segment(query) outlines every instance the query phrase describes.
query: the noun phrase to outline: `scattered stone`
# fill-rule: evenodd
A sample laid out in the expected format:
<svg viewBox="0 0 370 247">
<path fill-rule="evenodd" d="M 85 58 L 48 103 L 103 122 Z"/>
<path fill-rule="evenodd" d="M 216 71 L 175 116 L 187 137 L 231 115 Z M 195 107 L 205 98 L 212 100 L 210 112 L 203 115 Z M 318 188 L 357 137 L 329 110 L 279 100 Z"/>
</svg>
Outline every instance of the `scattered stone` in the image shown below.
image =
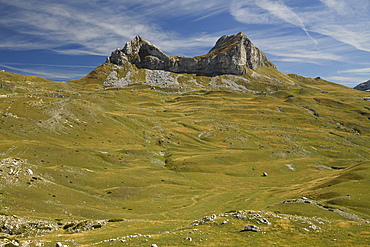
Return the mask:
<svg viewBox="0 0 370 247">
<path fill-rule="evenodd" d="M 271 225 L 271 224 L 267 219 L 263 218 L 259 218 L 258 220 L 259 222 L 267 225 Z"/>
<path fill-rule="evenodd" d="M 28 175 L 33 175 L 34 174 L 32 170 L 31 169 L 27 169 L 26 171 Z"/>
<path fill-rule="evenodd" d="M 151 247 L 158 247 L 157 244 L 152 244 Z"/>
<path fill-rule="evenodd" d="M 63 244 L 59 242 L 57 242 L 56 245 L 56 247 L 68 247 L 68 246 Z"/>
<path fill-rule="evenodd" d="M 244 231 L 249 231 L 258 232 L 259 230 L 259 228 L 257 226 L 253 225 L 247 225 L 244 227 Z"/>
<path fill-rule="evenodd" d="M 345 169 L 348 167 L 340 166 L 331 166 L 332 169 L 337 170 Z"/>
<path fill-rule="evenodd" d="M 245 216 L 240 214 L 236 214 L 235 217 L 236 218 L 240 220 L 246 219 L 246 217 Z"/>
<path fill-rule="evenodd" d="M 289 169 L 293 171 L 295 171 L 295 169 L 293 165 L 294 164 L 285 164 L 285 166 Z"/>
<path fill-rule="evenodd" d="M 265 172 L 263 172 L 262 176 L 267 177 L 269 175 Z"/>
</svg>

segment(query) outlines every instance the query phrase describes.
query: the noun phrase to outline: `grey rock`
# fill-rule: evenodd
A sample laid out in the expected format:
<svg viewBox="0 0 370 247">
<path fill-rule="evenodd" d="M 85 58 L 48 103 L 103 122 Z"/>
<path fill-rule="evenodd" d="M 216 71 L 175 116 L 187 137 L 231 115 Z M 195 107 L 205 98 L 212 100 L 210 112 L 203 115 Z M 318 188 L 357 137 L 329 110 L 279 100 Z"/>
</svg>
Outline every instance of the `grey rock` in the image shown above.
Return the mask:
<svg viewBox="0 0 370 247">
<path fill-rule="evenodd" d="M 118 65 L 122 65 L 128 62 L 134 64 L 138 67 L 154 70 L 163 70 L 178 73 L 188 73 L 202 75 L 216 75 L 227 74 L 242 75 L 247 73 L 248 69 L 254 70 L 260 66 L 266 66 L 276 68 L 274 64 L 267 59 L 266 55 L 262 52 L 242 33 L 230 36 L 225 35 L 218 39 L 215 45 L 207 54 L 194 57 L 189 57 L 169 56 L 153 45 L 138 35 L 132 41 L 127 43 L 122 50 L 116 49 L 111 55 L 106 62 Z"/>
<path fill-rule="evenodd" d="M 364 82 L 354 87 L 354 89 L 363 91 L 367 91 L 370 92 L 370 80 L 366 81 L 368 82 Z"/>
<path fill-rule="evenodd" d="M 265 172 L 263 172 L 262 176 L 267 177 L 269 175 Z"/>
<path fill-rule="evenodd" d="M 61 244 L 63 243 L 58 242 L 56 243 L 56 247 L 69 247 L 66 245 Z"/>
<path fill-rule="evenodd" d="M 253 225 L 247 225 L 244 227 L 244 231 L 249 231 L 258 232 L 259 230 L 259 228 L 257 226 Z"/>
</svg>

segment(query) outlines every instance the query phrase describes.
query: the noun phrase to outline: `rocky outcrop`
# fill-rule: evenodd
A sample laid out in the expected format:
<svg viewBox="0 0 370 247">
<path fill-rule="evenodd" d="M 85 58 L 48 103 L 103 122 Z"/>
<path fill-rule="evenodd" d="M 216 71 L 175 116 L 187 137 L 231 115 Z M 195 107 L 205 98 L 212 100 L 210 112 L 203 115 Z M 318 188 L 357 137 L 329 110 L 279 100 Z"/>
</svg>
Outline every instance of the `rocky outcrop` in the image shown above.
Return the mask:
<svg viewBox="0 0 370 247">
<path fill-rule="evenodd" d="M 219 38 L 215 45 L 207 54 L 194 57 L 189 57 L 169 56 L 153 45 L 139 36 L 136 36 L 132 41 L 127 43 L 122 50 L 118 49 L 112 52 L 111 56 L 107 58 L 107 62 L 119 65 L 123 65 L 128 62 L 134 64 L 139 68 L 144 68 L 154 70 L 163 70 L 178 73 L 187 73 L 201 75 L 218 75 L 227 74 L 242 75 L 247 73 L 248 69 L 254 70 L 260 66 L 266 66 L 276 68 L 276 66 L 266 58 L 265 54 L 258 49 L 242 32 L 237 34 L 229 36 L 226 35 Z"/>
<path fill-rule="evenodd" d="M 355 89 L 363 91 L 367 91 L 370 92 L 370 80 L 367 80 L 369 81 L 360 84 L 353 88 Z"/>
</svg>

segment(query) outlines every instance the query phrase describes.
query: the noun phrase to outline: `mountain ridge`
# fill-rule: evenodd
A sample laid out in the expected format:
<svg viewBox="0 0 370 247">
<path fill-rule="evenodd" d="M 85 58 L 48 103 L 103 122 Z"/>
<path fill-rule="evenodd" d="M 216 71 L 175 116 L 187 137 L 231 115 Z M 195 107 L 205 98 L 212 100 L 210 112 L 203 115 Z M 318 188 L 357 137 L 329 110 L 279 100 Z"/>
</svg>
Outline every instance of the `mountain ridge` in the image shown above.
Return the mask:
<svg viewBox="0 0 370 247">
<path fill-rule="evenodd" d="M 213 48 L 206 54 L 193 57 L 189 57 L 169 56 L 158 48 L 138 35 L 131 42 L 127 42 L 123 49 L 118 49 L 112 52 L 111 56 L 107 58 L 107 63 L 122 65 L 128 62 L 134 64 L 139 68 L 143 68 L 155 70 L 163 70 L 178 73 L 188 73 L 200 75 L 208 75 L 212 76 L 217 75 L 228 74 L 241 75 L 246 74 L 249 69 L 254 70 L 261 66 L 266 66 L 276 69 L 275 65 L 267 59 L 266 55 L 262 52 L 250 41 L 246 35 L 241 32 L 235 35 L 225 35 L 219 38 Z"/>
</svg>

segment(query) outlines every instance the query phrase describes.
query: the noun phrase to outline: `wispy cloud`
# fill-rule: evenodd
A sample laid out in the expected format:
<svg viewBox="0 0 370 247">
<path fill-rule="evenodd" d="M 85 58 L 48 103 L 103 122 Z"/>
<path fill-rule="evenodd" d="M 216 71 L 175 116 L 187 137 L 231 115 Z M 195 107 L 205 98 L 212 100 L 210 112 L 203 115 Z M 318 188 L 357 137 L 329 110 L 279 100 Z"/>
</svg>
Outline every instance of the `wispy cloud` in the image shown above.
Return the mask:
<svg viewBox="0 0 370 247">
<path fill-rule="evenodd" d="M 370 73 L 370 66 L 369 68 L 353 69 L 340 71 L 340 73 L 348 73 L 361 74 L 366 75 Z"/>
<path fill-rule="evenodd" d="M 311 40 L 307 39 L 303 33 L 299 34 L 294 34 L 282 31 L 271 30 L 270 34 L 266 34 L 266 31 L 256 32 L 253 33 L 253 42 L 262 50 L 272 56 L 275 61 L 296 62 L 318 64 L 324 64 L 330 61 L 345 61 L 346 58 L 342 55 L 347 51 L 347 47 L 332 45 L 332 39 L 325 37 L 316 38 L 322 48 L 321 50 L 316 49 L 312 44 Z"/>
<path fill-rule="evenodd" d="M 292 8 L 285 4 L 281 1 L 261 0 L 243 1 L 234 0 L 232 3 L 230 12 L 234 17 L 238 21 L 248 24 L 257 24 L 280 25 L 286 23 L 300 28 L 313 43 L 316 47 L 318 43 L 311 35 L 308 30 L 304 22 L 297 12 L 295 12 Z"/>
<path fill-rule="evenodd" d="M 0 68 L 4 69 L 4 70 L 8 69 L 16 71 L 19 73 L 26 74 L 35 75 L 46 78 L 54 80 L 69 80 L 72 78 L 79 78 L 85 76 L 87 71 L 88 72 L 95 68 L 92 66 L 86 66 L 64 65 L 37 64 L 13 63 L 1 63 Z M 81 72 L 81 68 L 85 71 L 86 72 Z"/>
<path fill-rule="evenodd" d="M 28 50 L 46 50 L 65 55 L 90 55 L 107 56 L 117 48 L 122 48 L 124 44 L 138 34 L 171 55 L 193 56 L 203 54 L 209 50 L 221 35 L 244 31 L 259 48 L 266 53 L 273 62 L 290 62 L 297 64 L 325 65 L 332 63 L 349 65 L 331 70 L 336 75 L 336 70 L 350 71 L 357 66 L 362 68 L 368 66 L 367 62 L 357 59 L 370 51 L 370 33 L 369 24 L 370 0 L 322 0 L 316 1 L 304 0 L 300 1 L 286 0 L 218 0 L 209 1 L 189 0 L 135 0 L 82 0 L 78 1 L 68 0 L 63 1 L 53 0 L 44 1 L 32 0 L 0 0 L 0 49 L 17 51 Z M 6 65 L 25 69 L 21 65 Z M 361 73 L 367 73 L 366 69 Z M 353 72 L 342 72 L 348 74 Z"/>
<path fill-rule="evenodd" d="M 230 12 L 237 21 L 248 24 L 282 25 L 287 24 L 293 25 L 302 29 L 311 40 L 317 45 L 320 45 L 310 33 L 316 33 L 331 37 L 336 40 L 352 46 L 359 50 L 370 51 L 370 34 L 369 23 L 370 1 L 356 0 L 349 1 L 343 0 L 320 0 L 323 6 L 317 7 L 306 7 L 294 8 L 289 6 L 290 1 L 255 0 L 247 1 L 234 0 L 231 6 Z"/>
<path fill-rule="evenodd" d="M 368 80 L 367 78 L 351 77 L 342 76 L 338 75 L 339 76 L 330 76 L 323 78 L 326 80 L 331 81 L 335 81 L 345 85 L 349 87 L 354 87 L 359 84 Z"/>
<path fill-rule="evenodd" d="M 9 29 L 17 30 L 19 36 L 5 37 L 0 47 L 20 50 L 46 48 L 58 53 L 72 55 L 84 54 L 99 55 L 108 55 L 110 51 L 122 46 L 133 37 L 139 34 L 154 43 L 163 46 L 168 52 L 181 47 L 189 50 L 196 45 L 200 48 L 208 47 L 215 41 L 213 35 L 198 35 L 191 37 L 183 37 L 169 30 L 165 31 L 152 20 L 158 16 L 165 15 L 187 15 L 191 13 L 198 19 L 205 18 L 212 13 L 224 12 L 228 3 L 222 0 L 214 1 L 202 1 L 184 0 L 180 2 L 167 0 L 147 1 L 136 1 L 134 9 L 131 2 L 123 0 L 121 5 L 111 0 L 106 1 L 105 5 L 97 7 L 92 1 L 82 0 L 77 4 L 66 4 L 62 2 L 42 2 L 31 0 L 26 2 L 18 0 L 10 1 L 0 0 L 2 4 L 14 7 L 17 11 L 5 13 L 0 20 L 0 24 Z M 24 40 L 24 35 L 28 36 L 28 40 Z M 212 36 L 212 43 L 210 43 L 210 36 Z"/>
</svg>

